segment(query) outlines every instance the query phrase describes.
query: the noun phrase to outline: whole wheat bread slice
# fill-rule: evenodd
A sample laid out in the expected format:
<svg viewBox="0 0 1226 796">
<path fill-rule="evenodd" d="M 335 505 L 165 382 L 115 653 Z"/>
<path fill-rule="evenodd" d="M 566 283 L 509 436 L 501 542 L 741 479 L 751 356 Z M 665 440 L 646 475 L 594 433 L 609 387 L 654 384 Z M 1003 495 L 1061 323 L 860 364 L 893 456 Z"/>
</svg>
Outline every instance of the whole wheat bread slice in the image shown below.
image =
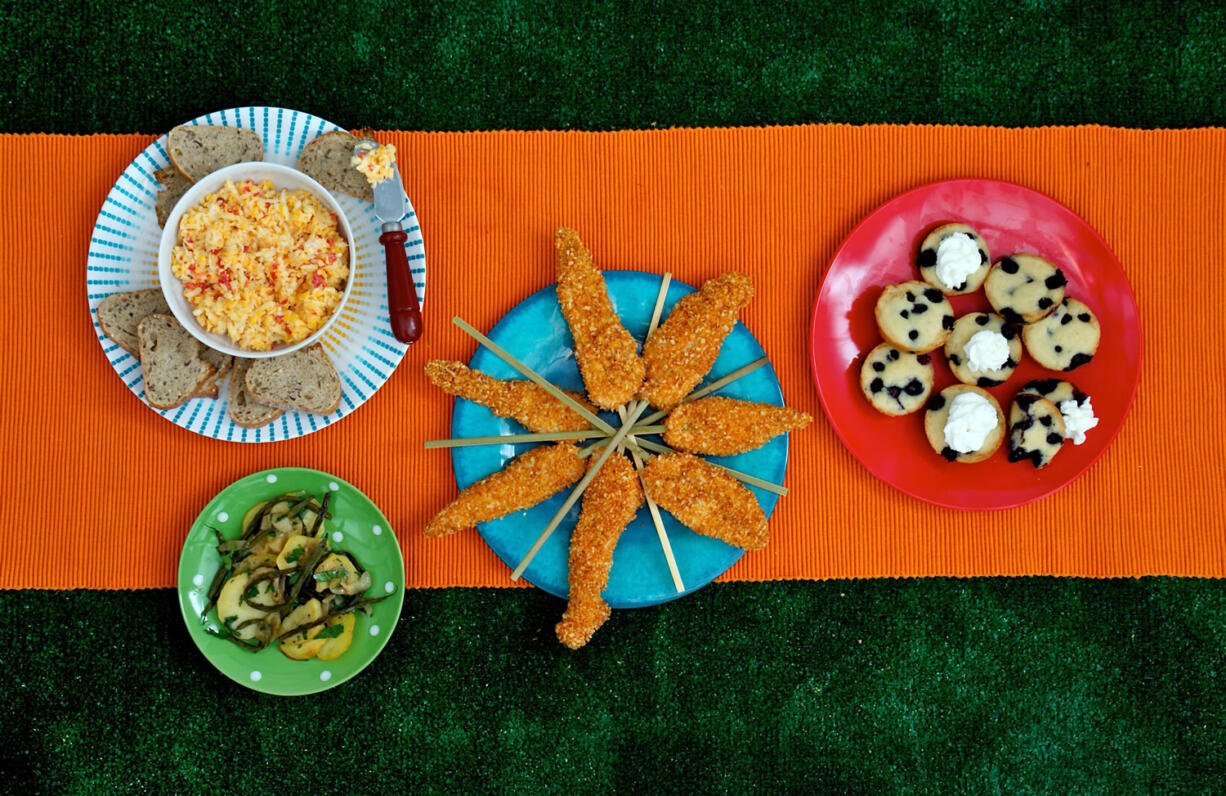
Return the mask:
<svg viewBox="0 0 1226 796">
<path fill-rule="evenodd" d="M 243 128 L 201 125 L 181 125 L 172 129 L 168 135 L 167 150 L 172 164 L 179 173 L 193 182 L 222 167 L 241 162 L 262 160 L 264 151 L 260 137 L 255 131 Z"/>
<path fill-rule="evenodd" d="M 202 346 L 200 357 L 213 367 L 215 372 L 197 388 L 196 393 L 197 397 L 217 398 L 220 390 L 220 385 L 233 365 L 234 357 L 215 350 L 207 346 Z"/>
<path fill-rule="evenodd" d="M 164 227 L 171 211 L 180 198 L 192 186 L 192 181 L 181 174 L 174 168 L 167 168 L 155 172 L 154 176 L 162 187 L 158 194 L 155 207 L 159 227 Z"/>
<path fill-rule="evenodd" d="M 104 298 L 98 308 L 98 320 L 103 332 L 116 343 L 134 356 L 140 357 L 140 342 L 138 338 L 138 324 L 147 316 L 154 313 L 169 314 L 170 309 L 160 288 L 149 289 L 113 294 Z"/>
<path fill-rule="evenodd" d="M 197 395 L 197 391 L 215 373 L 215 368 L 200 357 L 203 345 L 182 327 L 172 315 L 150 314 L 138 323 L 138 334 L 146 400 L 159 410 L 172 408 Z"/>
<path fill-rule="evenodd" d="M 367 201 L 373 201 L 373 190 L 365 176 L 350 164 L 354 146 L 358 139 L 347 131 L 333 131 L 317 137 L 307 144 L 300 154 L 299 169 L 327 188 L 345 193 Z"/>
<path fill-rule="evenodd" d="M 246 375 L 249 368 L 256 360 L 245 358 L 238 358 L 234 360 L 233 375 L 231 379 L 228 412 L 231 419 L 237 425 L 252 428 L 264 426 L 282 415 L 284 410 L 254 401 L 246 391 Z"/>
<path fill-rule="evenodd" d="M 339 407 L 342 392 L 340 378 L 320 344 L 315 345 L 284 355 L 256 360 L 247 370 L 245 384 L 249 396 L 257 402 L 270 406 L 325 415 L 334 412 Z"/>
</svg>

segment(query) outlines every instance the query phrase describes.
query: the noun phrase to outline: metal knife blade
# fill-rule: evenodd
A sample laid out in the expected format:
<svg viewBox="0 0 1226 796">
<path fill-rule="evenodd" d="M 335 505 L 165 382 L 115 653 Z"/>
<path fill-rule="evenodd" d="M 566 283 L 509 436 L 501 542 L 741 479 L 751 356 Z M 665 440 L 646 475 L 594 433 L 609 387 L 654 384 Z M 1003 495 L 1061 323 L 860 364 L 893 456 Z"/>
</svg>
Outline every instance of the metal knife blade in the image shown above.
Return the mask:
<svg viewBox="0 0 1226 796">
<path fill-rule="evenodd" d="M 387 270 L 389 320 L 394 337 L 407 344 L 415 343 L 422 333 L 422 321 L 419 302 L 404 247 L 407 236 L 402 229 L 400 221 L 407 212 L 408 201 L 398 168 L 393 161 L 393 175 L 373 186 L 375 214 L 382 223 L 380 243 L 384 246 Z M 353 152 L 372 148 L 378 144 L 369 139 L 360 139 Z"/>
</svg>

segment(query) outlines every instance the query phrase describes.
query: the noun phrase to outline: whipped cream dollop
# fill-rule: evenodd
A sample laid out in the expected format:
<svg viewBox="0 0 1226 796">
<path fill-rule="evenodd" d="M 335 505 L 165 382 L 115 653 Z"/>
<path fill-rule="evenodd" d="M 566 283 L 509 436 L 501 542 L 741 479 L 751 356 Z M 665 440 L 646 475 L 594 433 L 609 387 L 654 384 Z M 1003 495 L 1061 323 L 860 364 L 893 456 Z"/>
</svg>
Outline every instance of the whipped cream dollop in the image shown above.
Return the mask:
<svg viewBox="0 0 1226 796">
<path fill-rule="evenodd" d="M 968 368 L 973 372 L 982 372 L 999 369 L 1004 365 L 1009 356 L 1009 347 L 1007 339 L 999 332 L 990 330 L 981 330 L 971 336 L 964 346 Z"/>
<path fill-rule="evenodd" d="M 962 233 L 955 233 L 943 239 L 938 246 L 936 260 L 936 276 L 949 289 L 958 289 L 965 283 L 969 275 L 981 266 L 981 256 L 975 240 Z"/>
<path fill-rule="evenodd" d="M 1088 395 L 1080 405 L 1075 398 L 1061 402 L 1059 406 L 1065 425 L 1065 439 L 1071 439 L 1077 446 L 1085 442 L 1085 432 L 1097 426 L 1100 420 L 1094 415 L 1091 399 Z"/>
<path fill-rule="evenodd" d="M 978 393 L 972 392 L 963 392 L 954 397 L 950 405 L 947 419 L 943 429 L 946 445 L 959 453 L 968 453 L 979 450 L 990 432 L 996 428 L 998 419 L 996 410 L 990 402 Z"/>
</svg>

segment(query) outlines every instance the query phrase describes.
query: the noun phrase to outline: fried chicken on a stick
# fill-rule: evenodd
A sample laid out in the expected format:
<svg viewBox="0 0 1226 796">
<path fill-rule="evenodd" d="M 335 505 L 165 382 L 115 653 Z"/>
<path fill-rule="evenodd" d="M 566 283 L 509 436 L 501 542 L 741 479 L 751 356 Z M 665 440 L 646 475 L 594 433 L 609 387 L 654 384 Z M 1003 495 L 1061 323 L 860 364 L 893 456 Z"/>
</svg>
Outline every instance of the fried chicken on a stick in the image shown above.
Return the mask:
<svg viewBox="0 0 1226 796">
<path fill-rule="evenodd" d="M 657 456 L 649 462 L 641 474 L 647 493 L 656 503 L 694 531 L 749 550 L 761 549 L 766 545 L 769 537 L 766 518 L 753 493 L 729 474 L 702 459 L 688 453 L 675 453 Z"/>
<path fill-rule="evenodd" d="M 569 565 L 569 602 L 561 622 L 555 627 L 559 640 L 573 650 L 586 644 L 595 632 L 609 617 L 610 608 L 600 595 L 608 583 L 614 549 L 620 536 L 644 501 L 636 470 L 625 455 L 615 454 L 606 461 L 584 493 L 580 516 L 570 540 Z"/>
<path fill-rule="evenodd" d="M 532 507 L 579 480 L 584 475 L 586 463 L 573 444 L 558 443 L 533 448 L 511 460 L 503 469 L 473 484 L 462 492 L 426 525 L 424 532 L 427 537 L 441 537 L 511 513 Z"/>
<path fill-rule="evenodd" d="M 557 294 L 560 307 L 572 333 L 576 360 L 585 385 L 587 396 L 595 404 L 607 410 L 613 410 L 626 403 L 636 394 L 643 382 L 644 364 L 637 352 L 637 344 L 614 312 L 603 276 L 594 264 L 591 255 L 573 229 L 561 228 L 556 232 L 557 266 Z"/>
<path fill-rule="evenodd" d="M 639 395 L 657 409 L 672 409 L 698 385 L 714 364 L 724 340 L 731 331 L 739 313 L 753 297 L 754 289 L 750 278 L 737 272 L 729 272 L 704 283 L 699 291 L 686 295 L 679 300 L 666 319 L 647 340 L 643 349 L 643 360 L 646 366 L 646 378 Z"/>
<path fill-rule="evenodd" d="M 722 456 L 731 456 L 761 447 L 778 434 L 805 427 L 813 419 L 806 413 L 786 407 L 714 396 L 679 404 L 665 420 L 666 430 L 663 437 L 665 443 L 675 449 L 692 453 Z"/>
<path fill-rule="evenodd" d="M 488 407 L 496 416 L 514 419 L 531 431 L 543 433 L 587 430 L 589 422 L 538 385 L 529 381 L 515 380 L 504 381 L 472 369 L 457 361 L 432 360 L 426 364 L 425 372 L 430 381 L 449 395 L 461 397 Z M 578 402 L 595 413 L 595 408 L 580 393 L 565 391 Z"/>
</svg>

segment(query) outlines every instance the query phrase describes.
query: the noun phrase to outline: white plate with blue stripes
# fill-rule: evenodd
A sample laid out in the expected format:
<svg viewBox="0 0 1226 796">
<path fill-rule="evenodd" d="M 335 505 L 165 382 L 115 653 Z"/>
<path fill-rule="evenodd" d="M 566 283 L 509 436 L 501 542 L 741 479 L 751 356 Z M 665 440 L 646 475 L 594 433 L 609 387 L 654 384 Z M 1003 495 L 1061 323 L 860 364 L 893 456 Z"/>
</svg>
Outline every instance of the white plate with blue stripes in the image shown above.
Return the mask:
<svg viewBox="0 0 1226 796">
<path fill-rule="evenodd" d="M 197 398 L 169 410 L 151 409 L 178 426 L 215 439 L 239 442 L 273 442 L 296 438 L 329 426 L 357 409 L 385 383 L 400 362 L 407 348 L 390 332 L 384 252 L 378 238 L 381 230 L 371 202 L 332 192 L 351 222 L 354 289 L 344 311 L 321 340 L 342 380 L 342 400 L 336 412 L 326 416 L 289 411 L 265 427 L 249 429 L 230 422 L 228 379 L 217 399 Z M 138 155 L 124 171 L 105 200 L 92 233 L 87 264 L 87 295 L 94 331 L 109 362 L 125 385 L 148 407 L 139 360 L 111 341 L 98 325 L 97 308 L 102 299 L 113 293 L 158 287 L 157 253 L 161 232 L 154 209 L 159 186 L 153 173 L 170 165 L 164 134 Z M 257 106 L 230 109 L 201 116 L 187 123 L 251 128 L 262 137 L 266 161 L 295 167 L 302 148 L 318 135 L 343 128 L 318 117 L 290 109 Z M 419 296 L 424 302 L 426 281 L 425 247 L 415 211 L 411 204 L 402 224 L 409 237 L 404 245 Z"/>
</svg>

